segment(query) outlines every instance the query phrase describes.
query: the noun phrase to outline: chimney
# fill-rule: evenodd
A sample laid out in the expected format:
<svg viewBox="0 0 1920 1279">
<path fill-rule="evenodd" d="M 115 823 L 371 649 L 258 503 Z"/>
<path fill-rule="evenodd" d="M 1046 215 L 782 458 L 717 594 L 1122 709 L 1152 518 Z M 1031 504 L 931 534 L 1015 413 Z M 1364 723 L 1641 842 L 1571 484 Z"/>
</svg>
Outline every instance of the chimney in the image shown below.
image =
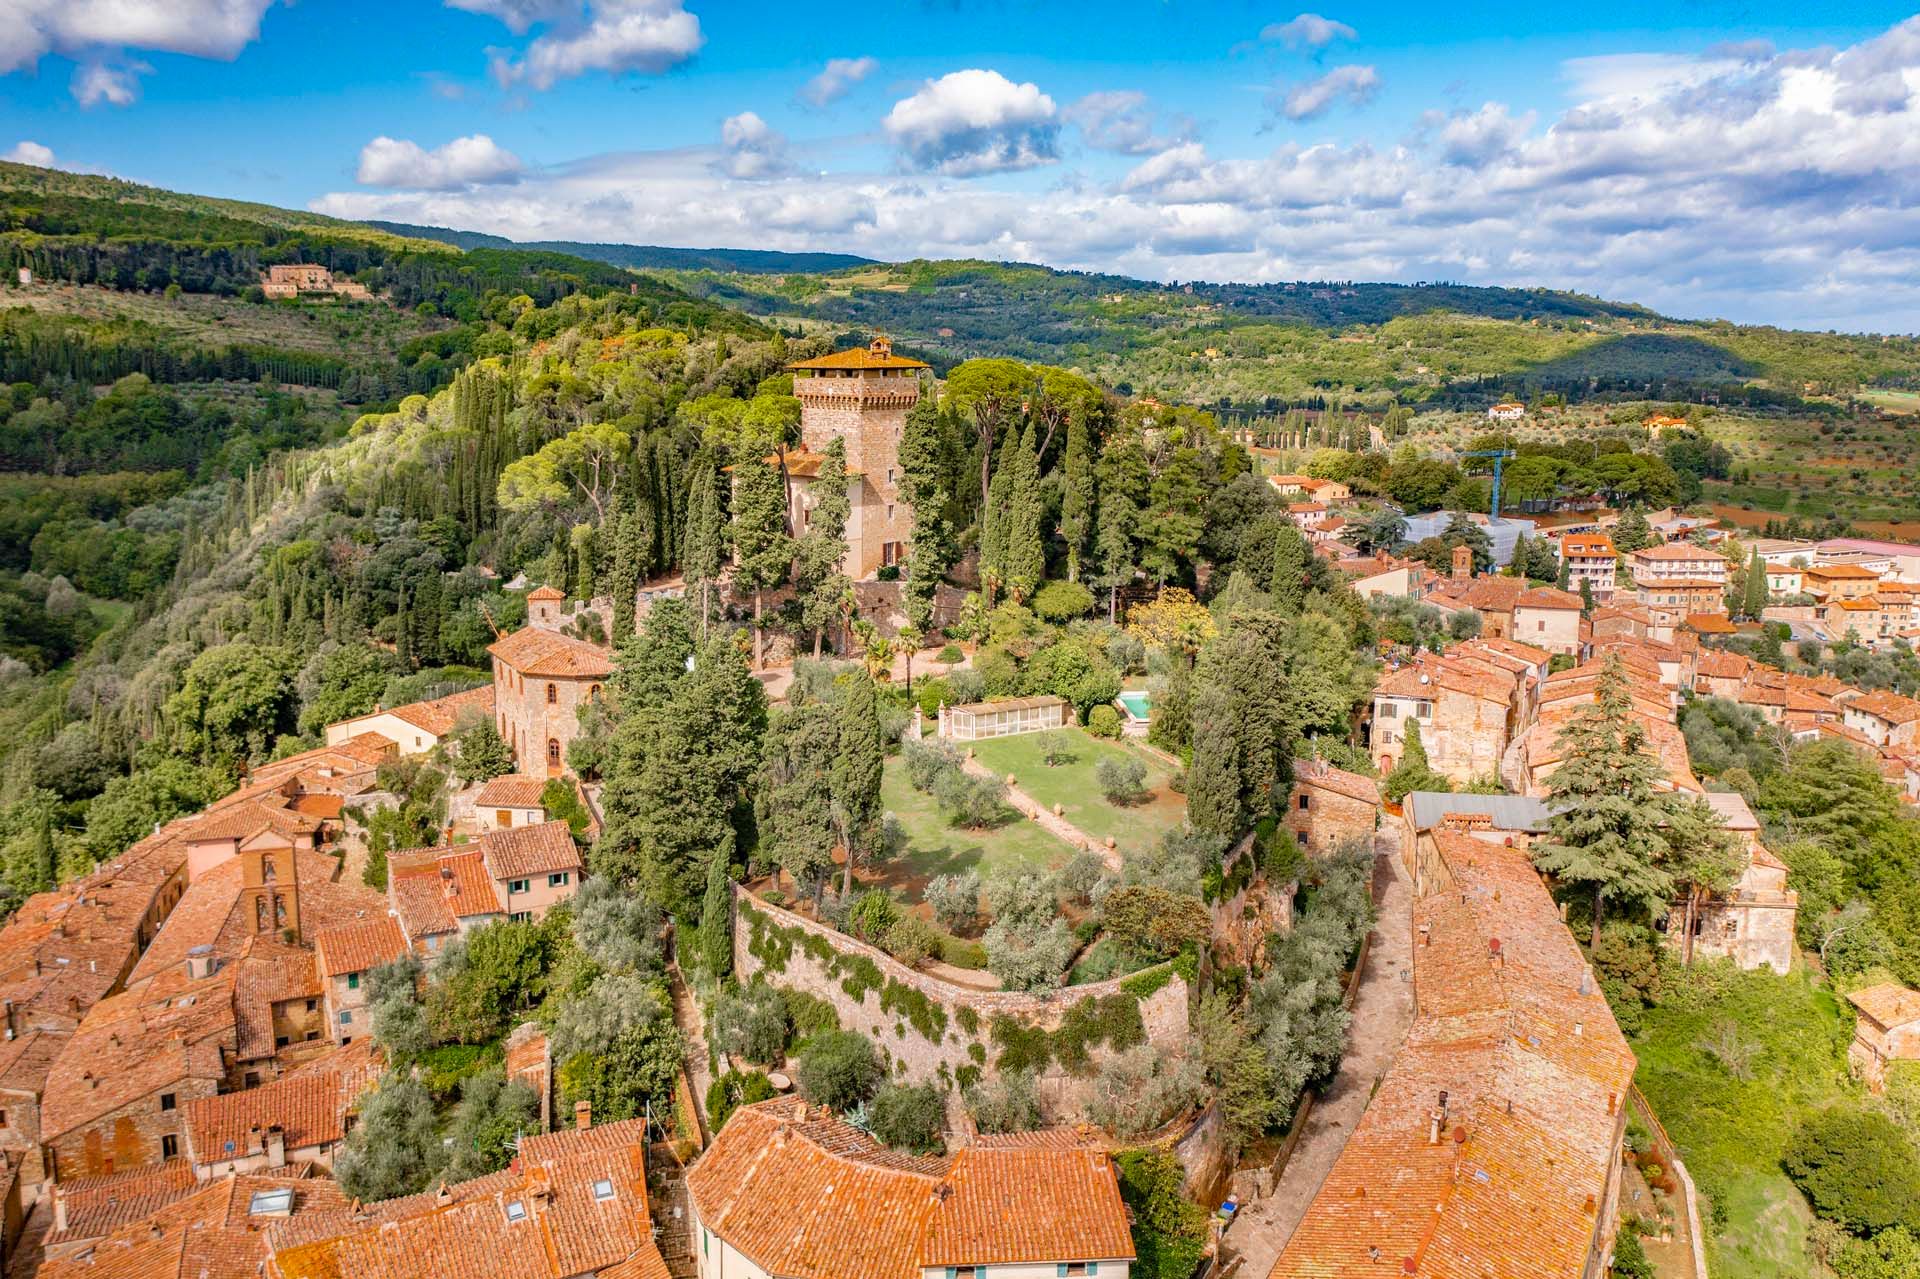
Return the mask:
<svg viewBox="0 0 1920 1279">
<path fill-rule="evenodd" d="M 256 1124 L 249 1127 L 247 1135 L 247 1152 L 251 1155 L 258 1155 L 264 1153 L 264 1147 L 262 1129 Z"/>
<path fill-rule="evenodd" d="M 446 1183 L 443 1179 L 436 1192 L 435 1197 L 436 1204 L 443 1207 L 451 1204 L 453 1197 Z"/>
<path fill-rule="evenodd" d="M 591 1105 L 590 1101 L 583 1099 L 576 1102 L 574 1110 L 576 1131 L 588 1131 L 591 1127 Z"/>
<path fill-rule="evenodd" d="M 268 1168 L 276 1170 L 283 1169 L 287 1163 L 284 1130 L 278 1125 L 272 1125 L 265 1131 L 265 1147 Z"/>
</svg>

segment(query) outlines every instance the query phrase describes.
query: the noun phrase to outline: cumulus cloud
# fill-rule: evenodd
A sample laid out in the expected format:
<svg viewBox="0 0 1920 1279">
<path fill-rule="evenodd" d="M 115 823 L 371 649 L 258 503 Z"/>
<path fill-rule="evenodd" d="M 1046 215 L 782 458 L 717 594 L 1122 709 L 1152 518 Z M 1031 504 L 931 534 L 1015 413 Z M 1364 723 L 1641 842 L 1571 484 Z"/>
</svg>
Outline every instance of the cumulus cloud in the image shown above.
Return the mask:
<svg viewBox="0 0 1920 1279">
<path fill-rule="evenodd" d="M 72 91 L 82 105 L 128 105 L 137 97 L 133 75 L 152 69 L 124 55 L 127 50 L 162 51 L 198 57 L 231 60 L 258 37 L 261 19 L 274 0 L 48 0 L 0 0 L 0 74 L 31 70 L 51 51 L 83 63 L 73 78 Z"/>
<path fill-rule="evenodd" d="M 1321 76 L 1274 90 L 1269 96 L 1269 103 L 1290 121 L 1300 121 L 1318 117 L 1343 101 L 1358 106 L 1370 101 L 1379 88 L 1380 79 L 1374 67 L 1367 65 L 1345 64 L 1333 68 Z"/>
<path fill-rule="evenodd" d="M 45 168 L 55 167 L 55 154 L 51 148 L 31 140 L 21 140 L 9 151 L 2 158 L 9 162 Z"/>
<path fill-rule="evenodd" d="M 723 154 L 718 167 L 728 176 L 749 181 L 777 176 L 788 168 L 786 136 L 771 128 L 756 112 L 746 111 L 727 118 L 723 123 L 721 134 Z"/>
<path fill-rule="evenodd" d="M 1062 119 L 1077 126 L 1087 144 L 1097 149 L 1135 155 L 1157 152 L 1181 140 L 1191 131 L 1191 122 L 1183 117 L 1176 121 L 1172 137 L 1157 135 L 1155 129 L 1155 110 L 1145 93 L 1129 90 L 1092 92 L 1070 106 L 1062 113 Z"/>
<path fill-rule="evenodd" d="M 878 66 L 877 60 L 868 56 L 850 58 L 833 58 L 828 61 L 822 71 L 810 79 L 799 93 L 800 99 L 816 107 L 824 107 L 846 95 L 854 86 L 867 78 Z"/>
<path fill-rule="evenodd" d="M 1032 83 L 1015 84 L 995 70 L 972 69 L 953 72 L 925 83 L 917 93 L 896 103 L 882 123 L 908 167 L 955 176 L 971 176 L 1036 167 L 1057 161 L 1059 124 L 1055 101 Z"/>
<path fill-rule="evenodd" d="M 523 84 L 542 91 L 563 80 L 591 72 L 657 74 L 691 59 L 706 42 L 698 17 L 684 9 L 682 0 L 596 0 L 583 22 L 553 22 L 516 57 L 503 53 L 494 59 L 493 70 L 502 87 Z M 551 6 L 502 0 L 480 0 L 489 12 L 511 11 L 521 21 L 532 20 L 536 12 L 544 14 Z"/>
<path fill-rule="evenodd" d="M 534 25 L 563 19 L 579 11 L 579 3 L 568 0 L 445 0 L 446 7 L 496 18 L 517 34 L 523 34 Z"/>
<path fill-rule="evenodd" d="M 449 190 L 475 185 L 498 185 L 518 182 L 523 172 L 522 162 L 512 153 L 498 146 L 488 135 L 476 134 L 455 139 L 429 151 L 412 141 L 380 136 L 369 142 L 361 151 L 355 180 L 364 185 L 432 190 Z"/>
<path fill-rule="evenodd" d="M 1260 40 L 1269 43 L 1281 43 L 1297 51 L 1309 51 L 1322 49 L 1337 40 L 1354 40 L 1357 36 L 1355 29 L 1347 24 L 1312 13 L 1303 13 L 1286 22 L 1270 24 L 1260 31 Z"/>
<path fill-rule="evenodd" d="M 1014 259 L 1163 279 L 1438 279 L 1565 288 L 1644 303 L 1671 314 L 1883 331 L 1920 331 L 1920 98 L 1855 102 L 1848 90 L 1891 73 L 1920 85 L 1919 20 L 1847 49 L 1790 50 L 1750 59 L 1703 53 L 1660 84 L 1643 77 L 1611 78 L 1630 92 L 1584 96 L 1556 115 L 1531 116 L 1501 102 L 1415 119 L 1404 144 L 1286 142 L 1264 153 L 1215 154 L 1195 139 L 1176 140 L 1109 183 L 1071 174 L 1042 190 L 943 173 L 937 161 L 909 174 L 787 172 L 748 182 L 715 165 L 713 148 L 608 156 L 529 174 L 515 187 L 343 192 L 317 202 L 324 213 L 476 228 L 522 239 L 576 239 L 693 245 L 731 243 L 795 250 L 840 250 L 899 260 L 918 256 Z"/>
</svg>

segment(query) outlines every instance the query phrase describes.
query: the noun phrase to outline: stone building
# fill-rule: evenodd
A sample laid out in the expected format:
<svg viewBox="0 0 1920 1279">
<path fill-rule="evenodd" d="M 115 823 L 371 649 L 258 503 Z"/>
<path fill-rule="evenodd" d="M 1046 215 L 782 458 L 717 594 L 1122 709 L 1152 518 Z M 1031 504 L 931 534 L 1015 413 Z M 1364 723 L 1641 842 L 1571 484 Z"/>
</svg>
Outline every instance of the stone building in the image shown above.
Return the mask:
<svg viewBox="0 0 1920 1279">
<path fill-rule="evenodd" d="M 1760 824 L 1740 794 L 1710 792 L 1701 796 L 1740 843 L 1743 859 L 1742 871 L 1729 890 L 1707 895 L 1694 909 L 1691 958 L 1729 957 L 1743 970 L 1765 966 L 1784 976 L 1790 969 L 1794 948 L 1798 894 L 1787 887 L 1787 866 L 1760 843 Z M 1669 946 L 1688 952 L 1685 931 L 1688 908 L 1684 900 L 1675 903 L 1661 926 Z"/>
<path fill-rule="evenodd" d="M 1314 856 L 1325 856 L 1345 842 L 1369 842 L 1377 825 L 1380 799 L 1377 783 L 1372 778 L 1343 770 L 1319 760 L 1297 760 L 1294 782 L 1282 821 L 1300 848 Z"/>
<path fill-rule="evenodd" d="M 1848 1058 L 1850 1072 L 1876 1093 L 1884 1091 L 1886 1065 L 1893 1060 L 1920 1060 L 1920 993 L 1895 983 L 1884 983 L 1851 992 L 1847 997 L 1857 1010 L 1855 1035 L 1849 1047 Z"/>
<path fill-rule="evenodd" d="M 1582 600 L 1578 594 L 1550 587 L 1539 587 L 1523 591 L 1514 601 L 1511 627 L 1507 633 L 1511 638 L 1545 650 L 1551 654 L 1578 657 L 1582 651 L 1581 624 Z"/>
<path fill-rule="evenodd" d="M 385 914 L 327 928 L 314 936 L 315 968 L 322 987 L 324 1019 L 331 1038 L 344 1046 L 369 1035 L 367 973 L 410 953 L 406 938 L 394 916 Z"/>
<path fill-rule="evenodd" d="M 1376 767 L 1384 777 L 1401 759 L 1407 722 L 1418 721 L 1422 744 L 1431 767 L 1460 784 L 1497 771 L 1515 727 L 1522 677 L 1499 666 L 1452 652 L 1438 656 L 1429 655 L 1382 676 L 1374 688 L 1367 743 Z"/>
<path fill-rule="evenodd" d="M 335 278 L 328 268 L 313 264 L 282 264 L 270 266 L 262 276 L 259 286 L 268 299 L 292 299 L 304 294 L 326 294 L 358 300 L 368 299 L 371 295 L 366 286 L 356 281 Z"/>
<path fill-rule="evenodd" d="M 367 1040 L 363 1047 L 332 1053 L 309 1066 L 263 1086 L 189 1101 L 183 1105 L 185 1157 L 197 1180 L 206 1181 L 233 1174 L 280 1173 L 290 1165 L 315 1164 L 330 1168 L 360 1097 L 377 1079 L 382 1062 Z"/>
<path fill-rule="evenodd" d="M 547 780 L 543 777 L 510 774 L 492 778 L 486 782 L 472 801 L 473 817 L 478 828 L 484 832 L 539 824 L 547 819 L 541 796 Z"/>
<path fill-rule="evenodd" d="M 911 533 L 911 511 L 899 498 L 899 450 L 907 415 L 920 396 L 920 374 L 930 367 L 922 362 L 893 354 L 890 339 L 877 335 L 867 348 L 843 351 L 788 365 L 795 375 L 794 394 L 802 402 L 801 450 L 786 454 L 791 523 L 795 533 L 804 533 L 817 498 L 810 490 L 819 473 L 823 450 L 836 437 L 844 442 L 851 512 L 845 529 L 849 552 L 842 569 L 855 581 L 872 577 L 881 567 L 903 563 Z"/>
<path fill-rule="evenodd" d="M 489 646 L 493 662 L 493 702 L 497 729 L 513 751 L 518 774 L 556 777 L 565 770 L 566 750 L 579 731 L 578 711 L 590 702 L 597 701 L 613 668 L 609 649 L 558 631 L 559 607 L 563 594 L 544 586 L 529 594 L 529 625 Z"/>
</svg>

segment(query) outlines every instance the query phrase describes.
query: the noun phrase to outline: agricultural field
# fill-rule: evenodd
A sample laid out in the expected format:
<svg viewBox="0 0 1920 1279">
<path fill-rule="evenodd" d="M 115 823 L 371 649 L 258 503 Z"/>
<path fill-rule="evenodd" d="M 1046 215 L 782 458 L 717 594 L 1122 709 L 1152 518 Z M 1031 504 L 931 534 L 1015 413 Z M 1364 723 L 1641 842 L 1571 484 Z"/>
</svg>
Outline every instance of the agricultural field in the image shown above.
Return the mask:
<svg viewBox="0 0 1920 1279">
<path fill-rule="evenodd" d="M 1733 454 L 1730 480 L 1706 482 L 1706 499 L 1722 517 L 1747 525 L 1763 524 L 1768 519 L 1795 515 L 1814 520 L 1837 516 L 1852 521 L 1861 531 L 1891 537 L 1911 537 L 1920 523 L 1920 421 L 1890 414 L 1829 418 L 1716 414 L 1705 421 L 1707 434 Z"/>
</svg>

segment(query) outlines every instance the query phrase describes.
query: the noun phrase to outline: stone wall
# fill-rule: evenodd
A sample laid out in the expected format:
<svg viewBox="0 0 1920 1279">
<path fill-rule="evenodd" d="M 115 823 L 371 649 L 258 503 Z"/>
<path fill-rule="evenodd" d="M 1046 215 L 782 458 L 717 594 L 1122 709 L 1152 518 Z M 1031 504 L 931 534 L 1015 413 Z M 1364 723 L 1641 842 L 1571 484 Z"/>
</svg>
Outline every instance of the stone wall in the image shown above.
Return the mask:
<svg viewBox="0 0 1920 1279">
<path fill-rule="evenodd" d="M 514 752 L 518 772 L 533 776 L 555 775 L 564 769 L 567 748 L 579 731 L 577 709 L 600 694 L 602 679 L 523 676 L 495 658 L 493 662 L 497 730 Z M 548 743 L 557 744 L 558 764 L 553 762 Z"/>
<path fill-rule="evenodd" d="M 833 1007 L 842 1028 L 869 1035 L 899 1079 L 963 1088 L 998 1069 L 1040 1064 L 1040 1091 L 1047 1119 L 1056 1124 L 1084 1119 L 1088 1076 L 1116 1050 L 1105 1030 L 1114 1025 L 1134 1033 L 1121 1047 L 1142 1041 L 1167 1050 L 1185 1042 L 1188 1024 L 1188 982 L 1170 964 L 1108 982 L 1065 988 L 1046 995 L 969 989 L 906 967 L 881 950 L 765 902 L 736 885 L 735 970 L 742 982 L 754 977 L 825 1000 Z"/>
</svg>

